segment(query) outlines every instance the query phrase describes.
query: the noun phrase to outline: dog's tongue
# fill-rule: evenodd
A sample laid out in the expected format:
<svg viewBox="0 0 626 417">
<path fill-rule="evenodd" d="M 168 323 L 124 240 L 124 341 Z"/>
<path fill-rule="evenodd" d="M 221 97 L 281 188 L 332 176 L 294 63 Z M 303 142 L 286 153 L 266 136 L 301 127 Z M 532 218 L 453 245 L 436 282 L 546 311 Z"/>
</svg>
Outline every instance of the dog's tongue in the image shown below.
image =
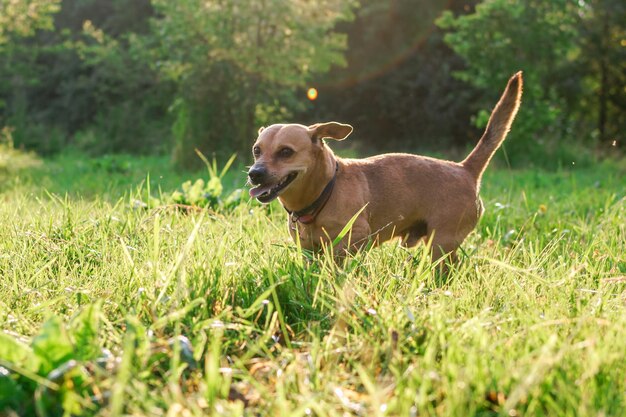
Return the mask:
<svg viewBox="0 0 626 417">
<path fill-rule="evenodd" d="M 272 187 L 271 185 L 263 186 L 259 185 L 249 190 L 249 193 L 251 197 L 256 198 L 266 192 L 270 190 Z"/>
</svg>

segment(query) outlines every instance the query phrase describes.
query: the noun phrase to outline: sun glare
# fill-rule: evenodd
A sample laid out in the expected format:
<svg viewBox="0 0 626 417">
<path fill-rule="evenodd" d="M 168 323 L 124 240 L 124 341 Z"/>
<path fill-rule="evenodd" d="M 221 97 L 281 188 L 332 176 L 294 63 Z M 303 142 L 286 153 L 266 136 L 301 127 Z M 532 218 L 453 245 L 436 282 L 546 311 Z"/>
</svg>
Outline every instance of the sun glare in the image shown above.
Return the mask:
<svg viewBox="0 0 626 417">
<path fill-rule="evenodd" d="M 316 100 L 318 96 L 318 91 L 314 88 L 312 87 L 308 89 L 307 94 L 307 98 L 312 101 Z"/>
</svg>

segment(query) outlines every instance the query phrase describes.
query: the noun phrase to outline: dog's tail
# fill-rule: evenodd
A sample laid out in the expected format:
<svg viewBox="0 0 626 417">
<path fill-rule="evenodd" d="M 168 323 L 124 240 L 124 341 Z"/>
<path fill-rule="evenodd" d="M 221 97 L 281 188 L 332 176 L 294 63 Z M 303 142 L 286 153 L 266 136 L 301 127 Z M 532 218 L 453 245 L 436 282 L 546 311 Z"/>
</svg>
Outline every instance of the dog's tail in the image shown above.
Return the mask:
<svg viewBox="0 0 626 417">
<path fill-rule="evenodd" d="M 504 140 L 511 126 L 520 105 L 523 85 L 522 72 L 520 71 L 511 77 L 502 96 L 492 112 L 485 131 L 482 137 L 474 149 L 461 164 L 469 171 L 473 174 L 475 178 L 480 179 L 485 169 L 496 151 Z"/>
</svg>

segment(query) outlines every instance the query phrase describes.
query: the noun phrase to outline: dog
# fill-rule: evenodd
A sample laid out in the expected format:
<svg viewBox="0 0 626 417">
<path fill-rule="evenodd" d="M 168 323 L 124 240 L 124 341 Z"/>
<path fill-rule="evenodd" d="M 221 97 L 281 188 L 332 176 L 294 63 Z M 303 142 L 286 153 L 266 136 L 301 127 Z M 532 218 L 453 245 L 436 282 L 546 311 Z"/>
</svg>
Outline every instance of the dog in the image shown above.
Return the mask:
<svg viewBox="0 0 626 417">
<path fill-rule="evenodd" d="M 503 94 L 492 112 L 484 134 L 470 154 L 460 163 L 404 153 L 383 154 L 363 159 L 345 159 L 336 156 L 325 141 L 346 139 L 353 130 L 352 126 L 335 122 L 320 123 L 309 126 L 297 124 L 277 124 L 260 128 L 253 149 L 254 163 L 249 170 L 250 196 L 263 203 L 268 203 L 277 198 L 289 214 L 289 232 L 294 240 L 299 239 L 302 247 L 314 251 L 333 242 L 353 217 L 358 214 L 350 231 L 333 248 L 335 253 L 355 252 L 368 244 L 376 245 L 393 238 L 400 238 L 403 245 L 411 247 L 424 240 L 430 240 L 433 261 L 442 257 L 456 258 L 456 250 L 476 225 L 484 210 L 479 194 L 482 174 L 509 131 L 520 105 L 523 85 L 522 73 L 518 72 L 511 77 Z"/>
</svg>

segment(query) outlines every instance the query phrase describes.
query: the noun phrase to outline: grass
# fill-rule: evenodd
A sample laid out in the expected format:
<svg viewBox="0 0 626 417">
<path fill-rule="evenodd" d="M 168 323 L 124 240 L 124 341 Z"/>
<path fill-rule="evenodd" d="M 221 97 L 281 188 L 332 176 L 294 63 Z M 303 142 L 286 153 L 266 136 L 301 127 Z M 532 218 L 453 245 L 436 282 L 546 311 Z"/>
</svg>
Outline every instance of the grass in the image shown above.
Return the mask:
<svg viewBox="0 0 626 417">
<path fill-rule="evenodd" d="M 0 415 L 201 416 L 205 415 L 330 416 L 360 415 L 365 416 L 626 416 L 626 204 L 623 162 L 602 163 L 588 169 L 562 169 L 557 172 L 489 170 L 482 190 L 487 214 L 463 246 L 463 259 L 444 283 L 437 279 L 422 247 L 408 251 L 391 242 L 338 265 L 325 258 L 308 264 L 288 236 L 284 211 L 275 204 L 267 209 L 248 201 L 228 211 L 181 211 L 165 208 L 139 209 L 134 200 L 173 190 L 184 181 L 204 174 L 174 174 L 165 159 L 118 157 L 91 159 L 71 154 L 40 163 L 32 156 L 24 156 L 23 166 L 0 172 L 0 407 Z M 243 175 L 233 168 L 223 180 L 226 189 L 243 186 Z"/>
</svg>

